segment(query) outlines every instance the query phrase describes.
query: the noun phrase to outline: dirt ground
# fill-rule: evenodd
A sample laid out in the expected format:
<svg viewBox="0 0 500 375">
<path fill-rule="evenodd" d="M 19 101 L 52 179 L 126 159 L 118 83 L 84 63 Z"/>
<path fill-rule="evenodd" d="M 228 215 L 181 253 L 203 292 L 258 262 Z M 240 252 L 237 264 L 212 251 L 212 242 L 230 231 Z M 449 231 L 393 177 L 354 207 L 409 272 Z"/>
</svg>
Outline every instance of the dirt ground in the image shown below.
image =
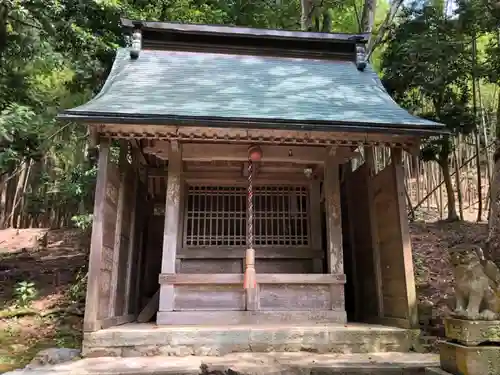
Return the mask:
<svg viewBox="0 0 500 375">
<path fill-rule="evenodd" d="M 24 365 L 40 349 L 57 346 L 78 347 L 81 339 L 81 305 L 84 290 L 77 282 L 84 275 L 88 257 L 88 235 L 83 236 L 78 230 L 56 230 L 30 229 L 20 230 L 8 229 L 0 231 L 0 298 L 2 309 L 0 313 L 0 372 Z M 460 222 L 456 223 L 437 222 L 431 223 L 417 222 L 411 224 L 413 251 L 418 297 L 420 302 L 431 302 L 437 315 L 445 314 L 450 298 L 453 293 L 451 272 L 448 261 L 447 248 L 458 243 L 474 243 L 483 246 L 487 236 L 487 223 Z M 20 282 L 32 282 L 37 295 L 27 314 L 11 317 L 19 298 L 14 294 Z M 32 248 L 38 242 L 33 239 L 42 237 L 47 232 L 47 247 Z"/>
<path fill-rule="evenodd" d="M 42 229 L 26 229 L 22 230 L 8 229 L 0 232 L 0 373 L 26 364 L 38 350 L 49 347 L 78 347 L 81 339 L 81 327 L 83 306 L 81 306 L 82 288 L 78 282 L 84 274 L 87 260 L 88 239 L 79 230 L 59 230 L 49 231 Z M 26 308 L 18 307 L 21 297 L 16 294 L 16 290 L 25 295 L 36 291 L 36 296 L 31 304 Z M 33 246 L 46 234 L 47 246 Z M 25 293 L 19 290 L 23 282 L 32 284 L 25 284 Z"/>
</svg>

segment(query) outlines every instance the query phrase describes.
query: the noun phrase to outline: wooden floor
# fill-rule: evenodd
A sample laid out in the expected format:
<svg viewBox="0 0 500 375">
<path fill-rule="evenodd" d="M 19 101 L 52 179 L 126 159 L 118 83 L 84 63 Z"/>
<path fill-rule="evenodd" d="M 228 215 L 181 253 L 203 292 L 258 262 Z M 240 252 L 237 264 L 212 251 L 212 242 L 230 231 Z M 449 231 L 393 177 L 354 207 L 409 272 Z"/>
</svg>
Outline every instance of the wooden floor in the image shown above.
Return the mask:
<svg viewBox="0 0 500 375">
<path fill-rule="evenodd" d="M 305 351 L 321 353 L 361 353 L 384 352 L 409 352 L 415 340 L 415 331 L 385 326 L 353 323 L 347 324 L 326 324 L 322 323 L 258 325 L 204 326 L 158 326 L 154 324 L 145 324 L 131 323 L 90 333 L 84 334 L 83 350 L 85 356 L 95 352 L 100 355 L 131 356 L 165 355 L 174 356 L 200 355 L 217 356 L 237 352 L 296 352 Z"/>
</svg>

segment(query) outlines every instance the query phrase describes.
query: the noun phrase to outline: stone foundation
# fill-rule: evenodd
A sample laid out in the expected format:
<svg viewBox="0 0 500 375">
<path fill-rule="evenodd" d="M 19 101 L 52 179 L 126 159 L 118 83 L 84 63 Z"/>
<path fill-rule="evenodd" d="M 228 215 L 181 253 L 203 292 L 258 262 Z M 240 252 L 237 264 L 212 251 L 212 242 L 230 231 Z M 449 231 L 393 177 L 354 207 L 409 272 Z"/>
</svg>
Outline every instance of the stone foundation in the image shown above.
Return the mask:
<svg viewBox="0 0 500 375">
<path fill-rule="evenodd" d="M 500 321 L 473 321 L 457 319 L 445 319 L 445 334 L 448 339 L 455 340 L 462 344 L 475 346 L 485 342 L 494 343 L 498 343 L 500 346 Z"/>
<path fill-rule="evenodd" d="M 323 324 L 294 326 L 286 325 L 260 326 L 157 326 L 150 324 L 129 324 L 84 334 L 83 355 L 87 357 L 121 357 L 166 356 L 182 357 L 187 356 L 222 356 L 230 353 L 245 352 L 298 352 L 327 353 L 363 353 L 408 352 L 414 347 L 418 337 L 418 330 L 410 330 L 381 326 L 357 324 Z"/>
<path fill-rule="evenodd" d="M 455 375 L 496 375 L 500 374 L 500 346 L 466 346 L 449 342 L 442 342 L 439 344 L 440 352 L 440 359 L 441 369 Z"/>
<path fill-rule="evenodd" d="M 100 358 L 89 358 L 31 371 L 23 372 L 24 375 L 174 375 L 222 375 L 226 374 L 237 375 L 423 375 L 425 366 L 438 366 L 438 356 L 433 354 L 401 353 L 341 354 L 283 353 L 236 353 L 221 357 L 167 357 L 115 358 L 106 357 Z"/>
</svg>

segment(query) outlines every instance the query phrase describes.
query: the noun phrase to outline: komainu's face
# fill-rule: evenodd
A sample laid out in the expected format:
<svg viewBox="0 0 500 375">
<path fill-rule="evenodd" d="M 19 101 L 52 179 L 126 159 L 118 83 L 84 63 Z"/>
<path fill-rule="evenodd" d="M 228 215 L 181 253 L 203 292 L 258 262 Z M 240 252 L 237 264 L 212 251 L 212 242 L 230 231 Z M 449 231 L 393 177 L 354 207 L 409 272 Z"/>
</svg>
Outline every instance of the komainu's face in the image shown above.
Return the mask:
<svg viewBox="0 0 500 375">
<path fill-rule="evenodd" d="M 451 252 L 450 256 L 452 265 L 456 267 L 456 266 L 465 265 L 469 265 L 477 263 L 479 259 L 475 251 L 471 249 L 469 250 L 465 250 L 455 251 Z"/>
</svg>

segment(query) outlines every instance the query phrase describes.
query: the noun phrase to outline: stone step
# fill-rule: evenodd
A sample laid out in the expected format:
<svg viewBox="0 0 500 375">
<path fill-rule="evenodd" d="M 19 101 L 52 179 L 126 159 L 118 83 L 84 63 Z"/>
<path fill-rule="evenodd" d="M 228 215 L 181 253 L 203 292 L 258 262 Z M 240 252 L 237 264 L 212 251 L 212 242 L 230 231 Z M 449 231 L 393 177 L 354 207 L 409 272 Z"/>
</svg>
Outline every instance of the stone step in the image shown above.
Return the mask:
<svg viewBox="0 0 500 375">
<path fill-rule="evenodd" d="M 425 371 L 425 375 L 454 375 L 447 372 L 445 371 L 440 368 L 434 367 L 430 368 L 426 368 Z"/>
<path fill-rule="evenodd" d="M 219 356 L 231 353 L 248 352 L 282 352 L 345 353 L 407 352 L 414 349 L 418 342 L 418 331 L 384 326 L 363 324 L 334 324 L 268 325 L 206 326 L 158 326 L 151 324 L 142 324 L 132 323 L 85 334 L 83 342 L 83 356 L 88 357 L 117 356 L 128 357 L 153 356 Z"/>
<path fill-rule="evenodd" d="M 114 357 L 88 358 L 81 360 L 22 372 L 23 375 L 331 375 L 423 375 L 426 367 L 436 367 L 440 364 L 438 356 L 433 354 L 403 353 L 336 354 L 315 354 L 303 353 L 235 353 L 220 357 L 158 357 L 122 358 Z"/>
</svg>

